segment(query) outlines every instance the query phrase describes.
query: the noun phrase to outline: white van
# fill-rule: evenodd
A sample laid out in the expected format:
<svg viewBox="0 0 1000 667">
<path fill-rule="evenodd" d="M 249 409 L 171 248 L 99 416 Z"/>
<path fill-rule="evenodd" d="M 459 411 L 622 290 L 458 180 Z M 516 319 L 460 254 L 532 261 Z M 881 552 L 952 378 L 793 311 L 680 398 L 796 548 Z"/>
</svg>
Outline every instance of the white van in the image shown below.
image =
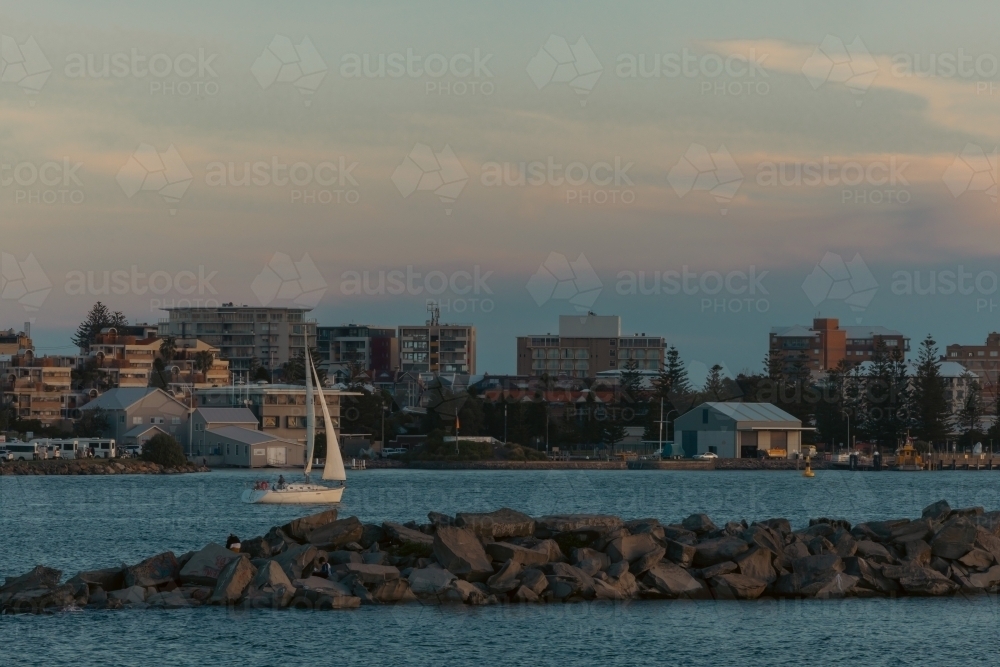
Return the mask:
<svg viewBox="0 0 1000 667">
<path fill-rule="evenodd" d="M 116 447 L 116 442 L 114 439 L 94 438 L 79 438 L 78 445 L 81 450 L 91 449 L 95 458 L 116 458 L 118 455 Z"/>
<path fill-rule="evenodd" d="M 7 444 L 6 448 L 13 456 L 13 460 L 35 460 L 43 458 L 39 450 L 39 445 L 36 443 L 12 442 Z"/>
</svg>

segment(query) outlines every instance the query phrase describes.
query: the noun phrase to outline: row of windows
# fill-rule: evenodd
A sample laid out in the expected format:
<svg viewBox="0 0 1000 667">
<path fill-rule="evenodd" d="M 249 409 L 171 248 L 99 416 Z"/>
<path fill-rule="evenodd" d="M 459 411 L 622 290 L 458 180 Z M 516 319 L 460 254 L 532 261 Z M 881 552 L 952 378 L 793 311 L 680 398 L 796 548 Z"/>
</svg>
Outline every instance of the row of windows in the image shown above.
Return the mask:
<svg viewBox="0 0 1000 667">
<path fill-rule="evenodd" d="M 165 418 L 153 416 L 149 418 L 148 424 L 165 424 Z M 132 425 L 141 425 L 145 423 L 143 417 L 139 416 L 132 417 Z M 178 425 L 181 423 L 181 417 L 171 417 L 171 424 Z M 121 424 L 125 422 L 125 417 L 123 414 L 120 419 Z"/>
<path fill-rule="evenodd" d="M 660 359 L 660 350 L 625 350 L 623 349 L 619 351 L 618 356 L 621 359 L 633 359 L 637 360 L 648 359 L 656 360 Z"/>
<path fill-rule="evenodd" d="M 589 351 L 584 348 L 573 348 L 551 349 L 546 350 L 537 348 L 532 351 L 532 359 L 589 359 Z"/>
</svg>

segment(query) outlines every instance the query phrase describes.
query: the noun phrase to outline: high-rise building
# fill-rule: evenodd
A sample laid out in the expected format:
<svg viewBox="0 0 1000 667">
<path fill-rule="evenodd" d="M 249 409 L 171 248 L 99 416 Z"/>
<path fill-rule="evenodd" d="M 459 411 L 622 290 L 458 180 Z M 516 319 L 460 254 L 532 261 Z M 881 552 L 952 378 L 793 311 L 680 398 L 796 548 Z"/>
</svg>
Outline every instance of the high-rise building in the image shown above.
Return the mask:
<svg viewBox="0 0 1000 667">
<path fill-rule="evenodd" d="M 423 325 L 401 325 L 398 329 L 399 351 L 399 369 L 405 373 L 449 373 L 476 374 L 476 328 L 470 324 L 441 324 L 439 320 L 440 312 L 436 302 L 429 302 L 427 307 L 430 317 Z"/>
<path fill-rule="evenodd" d="M 841 327 L 837 318 L 815 318 L 811 327 L 800 325 L 771 328 L 769 340 L 770 359 L 779 363 L 785 372 L 793 372 L 797 367 L 811 372 L 827 370 L 836 367 L 843 359 L 852 367 L 866 361 L 871 361 L 879 344 L 883 342 L 888 350 L 900 349 L 904 359 L 909 349 L 909 339 L 900 332 L 880 326 L 851 326 Z"/>
<path fill-rule="evenodd" d="M 559 375 L 574 377 L 595 377 L 598 372 L 620 370 L 633 360 L 638 370 L 657 371 L 662 370 L 665 354 L 665 338 L 657 336 L 648 336 L 644 333 L 624 337 L 621 333 L 621 318 L 617 316 L 602 316 L 591 313 L 583 316 L 559 316 L 559 335 L 550 334 L 517 337 L 517 374 L 526 376 Z"/>
<path fill-rule="evenodd" d="M 352 324 L 337 326 L 317 326 L 317 346 L 319 361 L 327 364 L 328 373 L 345 372 L 350 364 L 355 364 L 367 371 L 381 372 L 398 370 L 399 366 L 399 353 L 397 333 L 394 328 Z"/>
<path fill-rule="evenodd" d="M 275 369 L 291 359 L 304 356 L 306 350 L 316 347 L 316 321 L 305 318 L 310 309 L 302 308 L 277 308 L 238 306 L 229 303 L 216 307 L 184 307 L 166 308 L 170 317 L 159 321 L 159 337 L 196 338 L 218 349 L 220 357 L 230 362 L 230 370 L 237 372 L 250 370 L 254 359 L 264 368 Z"/>
</svg>

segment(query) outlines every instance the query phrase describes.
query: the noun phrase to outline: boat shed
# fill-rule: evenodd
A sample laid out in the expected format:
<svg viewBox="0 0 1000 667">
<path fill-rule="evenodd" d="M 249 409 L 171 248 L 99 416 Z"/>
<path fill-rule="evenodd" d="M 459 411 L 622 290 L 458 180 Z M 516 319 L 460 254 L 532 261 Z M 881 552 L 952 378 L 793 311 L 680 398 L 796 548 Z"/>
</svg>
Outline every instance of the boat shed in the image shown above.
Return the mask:
<svg viewBox="0 0 1000 667">
<path fill-rule="evenodd" d="M 252 468 L 269 467 L 303 467 L 305 462 L 305 444 L 276 437 L 265 432 L 233 425 L 209 429 L 204 432 L 204 440 L 207 451 L 212 453 L 213 465 L 220 465 Z"/>
<path fill-rule="evenodd" d="M 679 439 L 681 451 L 673 452 L 688 457 L 709 452 L 717 454 L 721 458 L 757 458 L 759 451 L 769 451 L 771 456 L 779 455 L 785 458 L 793 458 L 801 452 L 802 431 L 813 429 L 803 426 L 800 420 L 770 403 L 705 402 L 677 418 L 674 423 L 675 439 Z"/>
</svg>

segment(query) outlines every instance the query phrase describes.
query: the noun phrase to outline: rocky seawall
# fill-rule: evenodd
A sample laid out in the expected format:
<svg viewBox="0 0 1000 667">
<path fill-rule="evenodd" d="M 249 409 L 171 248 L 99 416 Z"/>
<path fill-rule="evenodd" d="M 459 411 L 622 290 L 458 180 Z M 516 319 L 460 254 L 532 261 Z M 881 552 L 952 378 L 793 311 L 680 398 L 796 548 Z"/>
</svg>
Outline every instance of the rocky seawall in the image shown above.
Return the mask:
<svg viewBox="0 0 1000 667">
<path fill-rule="evenodd" d="M 647 518 L 627 521 L 611 515 L 556 515 L 534 518 L 506 508 L 490 513 L 429 514 L 427 523 L 364 524 L 355 517 L 339 518 L 335 509 L 296 519 L 255 538 L 243 540 L 237 552 L 214 543 L 179 557 L 167 551 L 133 565 L 81 572 L 64 582 L 60 571 L 40 566 L 23 575 L 8 578 L 0 590 L 0 607 L 5 613 L 58 611 L 67 609 L 182 608 L 209 605 L 243 608 L 350 609 L 361 605 L 462 603 L 471 605 L 631 600 L 886 597 L 971 595 L 1000 591 L 1000 512 L 986 512 L 980 507 L 953 509 L 944 500 L 924 508 L 919 518 L 849 524 L 846 520 L 819 518 L 797 531 L 782 517 L 754 523 L 731 522 L 719 527 L 705 514 L 695 514 L 674 525 Z"/>
<path fill-rule="evenodd" d="M 9 461 L 0 463 L 0 475 L 114 475 L 137 474 L 172 474 L 202 472 L 209 472 L 208 467 L 192 463 L 188 463 L 174 467 L 166 466 L 137 459 L 59 459 L 35 461 Z"/>
</svg>

